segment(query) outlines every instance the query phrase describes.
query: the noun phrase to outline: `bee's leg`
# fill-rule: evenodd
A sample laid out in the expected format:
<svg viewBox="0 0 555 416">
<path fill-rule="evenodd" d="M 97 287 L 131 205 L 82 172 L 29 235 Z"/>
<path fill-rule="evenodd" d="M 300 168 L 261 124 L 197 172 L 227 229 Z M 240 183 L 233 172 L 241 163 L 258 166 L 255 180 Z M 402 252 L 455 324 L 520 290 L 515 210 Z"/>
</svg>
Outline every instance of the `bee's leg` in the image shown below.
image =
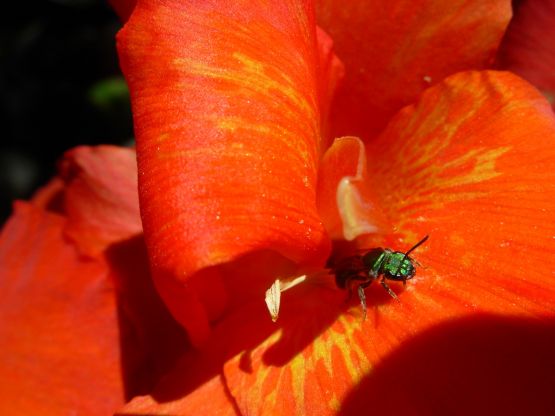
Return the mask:
<svg viewBox="0 0 555 416">
<path fill-rule="evenodd" d="M 380 282 L 383 288 L 387 291 L 389 295 L 397 301 L 399 302 L 399 300 L 397 296 L 391 289 L 387 284 L 384 277 L 383 276 Z"/>
<path fill-rule="evenodd" d="M 346 279 L 345 285 L 347 292 L 347 297 L 345 301 L 345 302 L 349 303 L 352 298 L 353 292 L 353 287 L 355 284 L 355 280 L 353 276 L 351 276 Z"/>
<path fill-rule="evenodd" d="M 366 319 L 367 311 L 366 299 L 364 289 L 364 284 L 363 286 L 362 284 L 358 286 L 358 294 L 360 301 L 363 313 L 363 321 Z"/>
<path fill-rule="evenodd" d="M 360 284 L 358 287 L 358 293 L 361 304 L 361 305 L 363 312 L 363 322 L 366 318 L 367 312 L 367 308 L 365 292 L 364 289 L 369 286 L 372 282 L 372 280 L 369 280 Z"/>
<path fill-rule="evenodd" d="M 353 274 L 349 276 L 346 280 L 345 288 L 347 289 L 348 295 L 347 300 L 345 301 L 349 302 L 352 298 L 353 292 L 355 286 L 357 287 L 361 284 L 361 280 L 365 286 L 363 287 L 367 287 L 369 283 L 367 284 L 363 281 L 367 280 L 365 275 L 357 274 L 353 273 Z"/>
</svg>

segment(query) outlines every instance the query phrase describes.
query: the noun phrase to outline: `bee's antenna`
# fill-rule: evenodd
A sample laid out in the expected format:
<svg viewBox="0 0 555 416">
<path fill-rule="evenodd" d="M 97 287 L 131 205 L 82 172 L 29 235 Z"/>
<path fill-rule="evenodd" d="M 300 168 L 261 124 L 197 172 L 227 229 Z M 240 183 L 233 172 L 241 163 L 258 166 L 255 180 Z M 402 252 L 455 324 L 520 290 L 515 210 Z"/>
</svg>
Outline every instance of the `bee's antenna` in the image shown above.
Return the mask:
<svg viewBox="0 0 555 416">
<path fill-rule="evenodd" d="M 417 243 L 405 253 L 400 263 L 399 264 L 398 268 L 395 273 L 395 276 L 397 276 L 404 261 L 408 256 L 411 252 L 412 252 L 418 247 L 428 240 L 429 236 L 430 235 L 427 235 Z"/>
<path fill-rule="evenodd" d="M 426 235 L 424 238 L 417 243 L 410 249 L 406 252 L 404 258 L 405 258 L 413 251 L 418 247 L 428 240 L 429 236 L 430 235 Z"/>
</svg>

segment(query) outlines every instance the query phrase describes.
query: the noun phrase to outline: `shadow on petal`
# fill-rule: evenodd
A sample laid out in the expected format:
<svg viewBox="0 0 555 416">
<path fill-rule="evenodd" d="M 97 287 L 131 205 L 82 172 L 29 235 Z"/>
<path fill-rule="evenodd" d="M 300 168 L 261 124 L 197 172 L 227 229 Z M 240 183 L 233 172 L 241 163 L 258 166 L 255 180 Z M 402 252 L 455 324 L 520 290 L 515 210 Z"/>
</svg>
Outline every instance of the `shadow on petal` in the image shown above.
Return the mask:
<svg viewBox="0 0 555 416">
<path fill-rule="evenodd" d="M 148 393 L 157 383 L 162 375 L 171 369 L 178 359 L 190 346 L 186 332 L 173 318 L 155 289 L 150 273 L 144 241 L 142 234 L 132 238 L 109 246 L 106 255 L 117 290 L 118 314 L 121 350 L 121 362 L 126 396 L 128 400 L 136 395 Z"/>
<path fill-rule="evenodd" d="M 555 381 L 555 360 L 552 355 L 555 348 L 555 320 L 544 321 L 536 319 L 502 317 L 494 315 L 479 315 L 445 323 L 422 333 L 404 344 L 378 365 L 372 371 L 343 402 L 340 416 L 358 415 L 362 412 L 384 415 L 415 414 L 438 415 L 490 415 L 494 414 L 513 415 L 546 415 L 555 413 L 555 398 L 552 391 Z"/>
<path fill-rule="evenodd" d="M 278 387 L 274 384 L 265 382 L 262 394 L 258 394 L 263 367 L 272 369 L 268 380 L 276 380 L 281 372 L 289 373 L 291 364 L 319 337 L 348 305 L 342 292 L 330 289 L 319 284 L 306 283 L 284 293 L 283 308 L 276 324 L 271 321 L 262 298 L 244 305 L 233 312 L 215 326 L 209 340 L 201 350 L 191 350 L 182 356 L 180 360 L 160 382 L 150 395 L 133 399 L 119 414 L 188 414 L 201 405 L 214 411 L 222 412 L 226 409 L 232 413 L 245 406 L 262 411 L 273 411 L 275 403 L 263 401 L 267 394 L 266 388 L 280 392 L 285 386 Z"/>
</svg>

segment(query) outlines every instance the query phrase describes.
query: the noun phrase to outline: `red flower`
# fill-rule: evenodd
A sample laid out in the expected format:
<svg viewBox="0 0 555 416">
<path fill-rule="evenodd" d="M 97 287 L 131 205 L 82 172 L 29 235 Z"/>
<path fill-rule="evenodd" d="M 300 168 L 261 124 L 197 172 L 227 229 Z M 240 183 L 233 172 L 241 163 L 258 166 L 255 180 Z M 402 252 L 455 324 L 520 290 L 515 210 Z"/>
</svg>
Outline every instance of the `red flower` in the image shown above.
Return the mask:
<svg viewBox="0 0 555 416">
<path fill-rule="evenodd" d="M 465 71 L 490 65 L 509 18 L 508 2 L 389 2 L 380 4 L 319 2 L 317 19 L 335 42 L 335 57 L 330 38 L 317 29 L 310 1 L 256 2 L 139 1 L 118 37 L 121 64 L 131 90 L 135 122 L 141 216 L 152 279 L 148 275 L 132 181 L 131 151 L 104 148 L 74 150 L 62 165 L 63 188 L 55 182 L 29 205 L 19 205 L 1 239 L 3 316 L 14 317 L 0 334 L 0 346 L 12 358 L 0 370 L 9 377 L 0 401 L 6 412 L 59 413 L 71 408 L 94 414 L 117 407 L 124 394 L 132 399 L 118 414 L 502 414 L 548 414 L 555 411 L 551 391 L 554 384 L 555 217 L 555 118 L 546 100 L 532 86 L 509 72 Z M 405 251 L 427 233 L 431 238 L 413 254 L 422 265 L 406 288 L 391 284 L 401 302 L 395 302 L 378 284 L 367 289 L 368 316 L 364 322 L 358 302 L 335 287 L 332 277 L 322 272 L 328 257 L 380 246 Z M 307 281 L 284 293 L 278 323 L 271 322 L 264 305 L 264 292 L 276 278 L 286 279 L 309 272 Z M 116 311 L 119 315 L 123 382 L 117 376 Z M 57 325 L 53 331 L 40 324 L 40 315 Z M 35 400 L 16 402 L 12 398 L 36 396 Z M 48 376 L 48 383 L 42 382 L 34 369 Z M 186 346 L 183 327 L 195 348 Z M 38 311 L 58 311 L 52 318 Z M 344 80 L 331 101 L 344 70 Z"/>
</svg>

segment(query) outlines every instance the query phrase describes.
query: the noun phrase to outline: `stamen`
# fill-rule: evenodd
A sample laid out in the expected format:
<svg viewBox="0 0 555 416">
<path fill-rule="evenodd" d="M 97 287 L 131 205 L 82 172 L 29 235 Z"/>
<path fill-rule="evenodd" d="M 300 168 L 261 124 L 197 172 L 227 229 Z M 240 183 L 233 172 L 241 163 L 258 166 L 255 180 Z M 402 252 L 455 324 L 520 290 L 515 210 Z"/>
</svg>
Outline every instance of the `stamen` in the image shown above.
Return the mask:
<svg viewBox="0 0 555 416">
<path fill-rule="evenodd" d="M 308 276 L 305 274 L 289 280 L 283 281 L 277 278 L 274 282 L 266 292 L 265 295 L 265 301 L 272 320 L 274 322 L 276 322 L 279 316 L 280 304 L 281 293 L 305 281 Z"/>
</svg>

